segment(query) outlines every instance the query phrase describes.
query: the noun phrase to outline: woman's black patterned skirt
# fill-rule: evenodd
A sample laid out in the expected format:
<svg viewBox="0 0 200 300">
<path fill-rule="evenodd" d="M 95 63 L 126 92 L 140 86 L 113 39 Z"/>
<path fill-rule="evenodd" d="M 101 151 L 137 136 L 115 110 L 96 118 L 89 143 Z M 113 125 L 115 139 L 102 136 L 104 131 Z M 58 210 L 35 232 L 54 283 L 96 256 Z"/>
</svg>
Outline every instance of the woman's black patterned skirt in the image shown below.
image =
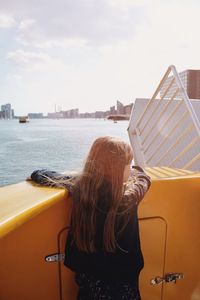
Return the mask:
<svg viewBox="0 0 200 300">
<path fill-rule="evenodd" d="M 79 291 L 78 293 L 77 300 L 141 300 L 140 294 L 139 292 L 138 283 L 134 286 L 129 283 L 125 283 L 121 284 L 117 283 L 108 284 L 102 280 L 98 280 L 84 273 L 77 273 L 75 278 L 77 283 L 79 287 Z"/>
</svg>

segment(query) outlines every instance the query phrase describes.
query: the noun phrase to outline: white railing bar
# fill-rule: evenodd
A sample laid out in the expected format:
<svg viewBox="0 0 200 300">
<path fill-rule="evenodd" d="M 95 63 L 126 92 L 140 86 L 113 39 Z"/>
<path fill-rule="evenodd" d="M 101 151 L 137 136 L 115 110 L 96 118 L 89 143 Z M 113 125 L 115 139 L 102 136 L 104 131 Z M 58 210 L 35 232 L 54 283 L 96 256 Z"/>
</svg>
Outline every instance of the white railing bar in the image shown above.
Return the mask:
<svg viewBox="0 0 200 300">
<path fill-rule="evenodd" d="M 152 147 L 154 140 L 155 142 L 155 140 L 159 135 L 161 130 L 163 129 L 171 118 L 172 117 L 173 117 L 176 112 L 181 106 L 183 102 L 183 100 L 180 100 L 180 102 L 178 104 L 169 116 L 165 121 L 164 123 L 163 121 L 163 124 L 160 129 L 160 131 L 159 130 L 153 139 L 148 145 L 148 146 L 146 145 L 145 149 L 151 145 Z M 146 150 L 143 152 L 146 153 Z M 143 145 L 143 142 L 142 143 Z"/>
<path fill-rule="evenodd" d="M 165 143 L 171 134 L 173 134 L 174 131 L 180 126 L 181 122 L 185 119 L 188 114 L 188 111 L 186 111 L 184 115 L 182 117 L 175 125 L 166 136 L 162 141 L 157 147 L 156 149 L 149 159 L 148 158 L 146 162 L 148 163 L 152 158 L 156 153 L 157 155 L 157 150 Z"/>
<path fill-rule="evenodd" d="M 179 75 L 176 70 L 175 66 L 173 65 L 172 64 L 171 69 L 176 79 L 177 84 L 181 92 L 184 96 L 185 100 L 185 103 L 187 107 L 193 121 L 195 125 L 198 134 L 200 137 L 200 123 L 194 110 L 194 109 L 191 104 L 188 96 L 185 90 Z"/>
<path fill-rule="evenodd" d="M 200 160 L 200 153 L 198 154 L 191 160 L 185 165 L 184 164 L 183 169 L 187 169 L 187 168 L 192 166 L 194 162 L 195 163 L 199 158 Z"/>
<path fill-rule="evenodd" d="M 176 158 L 168 165 L 171 166 L 185 154 L 199 139 L 200 141 L 200 136 L 196 136 L 188 146 L 176 156 Z"/>
<path fill-rule="evenodd" d="M 165 96 L 168 92 L 175 80 L 174 76 L 173 78 L 170 82 L 170 83 L 165 91 L 163 95 L 158 101 L 158 103 L 153 111 L 152 111 L 150 116 L 146 122 L 143 128 L 140 128 L 140 132 L 141 134 L 149 123 L 153 116 L 156 112 L 160 106 Z M 150 133 L 150 130 L 149 131 Z"/>
<path fill-rule="evenodd" d="M 143 145 L 141 143 L 141 139 L 140 135 L 139 130 L 138 128 L 135 128 L 135 133 L 137 136 L 138 137 L 137 140 L 140 151 L 142 162 L 143 163 L 142 167 L 145 167 L 146 165 L 145 157 L 144 156 Z"/>
<path fill-rule="evenodd" d="M 158 121 L 160 119 L 165 112 L 176 96 L 178 94 L 179 90 L 178 88 L 169 100 L 165 106 L 163 110 L 162 110 L 157 118 Z M 150 130 L 149 131 L 143 139 L 143 143 L 145 142 L 148 137 L 149 133 L 150 133 L 154 126 L 155 125 L 151 126 Z M 149 147 L 151 144 L 150 142 Z M 147 148 L 146 151 L 148 150 Z"/>
<path fill-rule="evenodd" d="M 141 116 L 137 122 L 136 125 L 137 128 L 139 126 L 147 110 L 151 105 L 153 103 L 153 99 L 155 99 L 157 95 L 160 90 L 160 89 L 163 84 L 163 83 L 168 76 L 171 71 L 171 67 L 168 67 L 168 68 L 161 81 L 159 84 L 159 85 L 153 95 L 151 99 L 145 108 Z"/>
<path fill-rule="evenodd" d="M 168 147 L 168 149 L 161 157 L 156 163 L 156 164 L 160 164 L 160 163 L 169 153 L 176 145 L 177 147 L 177 144 L 181 141 L 183 137 L 187 135 L 194 127 L 194 125 L 192 124 L 185 129 L 183 133 L 173 145 L 172 143 L 172 147 L 171 145 L 169 149 Z"/>
</svg>

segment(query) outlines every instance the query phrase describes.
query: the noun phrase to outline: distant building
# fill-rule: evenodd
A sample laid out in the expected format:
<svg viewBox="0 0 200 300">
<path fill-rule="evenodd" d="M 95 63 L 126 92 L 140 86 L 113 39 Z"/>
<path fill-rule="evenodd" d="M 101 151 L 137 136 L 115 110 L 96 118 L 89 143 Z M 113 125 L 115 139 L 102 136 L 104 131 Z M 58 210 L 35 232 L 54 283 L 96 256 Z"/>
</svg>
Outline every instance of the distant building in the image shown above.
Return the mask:
<svg viewBox="0 0 200 300">
<path fill-rule="evenodd" d="M 111 106 L 110 109 L 110 113 L 111 115 L 115 115 L 117 112 L 115 108 L 115 104 L 114 106 Z"/>
<path fill-rule="evenodd" d="M 28 116 L 30 119 L 40 119 L 44 118 L 43 113 L 29 113 Z"/>
<path fill-rule="evenodd" d="M 58 107 L 59 111 L 56 111 L 56 104 L 55 107 L 55 112 L 53 113 L 49 113 L 47 114 L 47 118 L 79 118 L 79 109 L 77 108 L 64 111 L 60 109 L 62 108 L 60 107 Z"/>
<path fill-rule="evenodd" d="M 80 113 L 79 116 L 81 118 L 95 118 L 95 113 L 91 113 L 85 112 L 87 113 Z"/>
<path fill-rule="evenodd" d="M 106 115 L 107 119 L 112 120 L 128 120 L 130 116 L 133 105 L 133 103 L 124 106 L 121 102 L 117 100 L 117 108 L 115 111 L 115 106 L 111 107 L 110 108 L 109 115 Z"/>
<path fill-rule="evenodd" d="M 79 109 L 77 108 L 75 109 L 71 109 L 66 111 L 62 111 L 64 118 L 79 118 Z"/>
<path fill-rule="evenodd" d="M 96 111 L 95 114 L 95 118 L 104 118 L 105 112 L 103 111 Z"/>
<path fill-rule="evenodd" d="M 124 106 L 121 102 L 117 100 L 117 114 L 124 114 Z"/>
<path fill-rule="evenodd" d="M 107 118 L 110 116 L 118 115 L 122 116 L 122 119 L 128 119 L 126 118 L 130 116 L 133 104 L 126 105 L 124 106 L 121 102 L 117 100 L 117 106 L 116 104 L 117 109 L 116 110 L 115 106 L 111 106 L 109 110 L 105 111 L 98 111 L 90 113 L 87 112 L 83 113 L 79 113 L 79 109 L 78 108 L 69 110 L 56 112 L 56 111 L 53 113 L 48 113 L 47 119 L 48 118 Z"/>
<path fill-rule="evenodd" d="M 130 115 L 131 114 L 132 106 L 133 108 L 133 103 L 130 104 L 125 106 L 124 107 L 124 114 L 126 115 Z"/>
<path fill-rule="evenodd" d="M 5 113 L 1 111 L 0 112 L 0 119 L 5 119 Z"/>
<path fill-rule="evenodd" d="M 4 105 L 1 105 L 1 112 L 0 117 L 4 119 L 12 119 L 14 116 L 14 111 L 15 110 L 11 109 L 11 105 L 12 104 L 8 103 Z"/>
<path fill-rule="evenodd" d="M 110 107 L 110 114 L 115 115 L 116 113 L 116 111 L 115 106 L 111 106 L 113 107 Z"/>
<path fill-rule="evenodd" d="M 106 111 L 104 113 L 104 118 L 110 115 L 110 110 Z"/>
<path fill-rule="evenodd" d="M 63 113 L 59 112 L 55 112 L 53 113 L 49 113 L 47 114 L 47 118 L 54 119 L 58 119 L 63 118 Z"/>
<path fill-rule="evenodd" d="M 186 70 L 184 71 L 179 73 L 179 75 L 180 77 L 184 87 L 188 95 L 189 99 L 200 99 L 200 70 Z M 177 87 L 175 86 L 177 85 L 173 84 L 172 85 L 169 90 L 165 97 L 167 98 L 171 98 L 175 92 Z M 169 77 L 165 82 L 162 88 L 161 87 L 160 96 L 162 97 L 164 93 L 164 92 L 169 85 L 171 80 L 171 77 Z"/>
</svg>

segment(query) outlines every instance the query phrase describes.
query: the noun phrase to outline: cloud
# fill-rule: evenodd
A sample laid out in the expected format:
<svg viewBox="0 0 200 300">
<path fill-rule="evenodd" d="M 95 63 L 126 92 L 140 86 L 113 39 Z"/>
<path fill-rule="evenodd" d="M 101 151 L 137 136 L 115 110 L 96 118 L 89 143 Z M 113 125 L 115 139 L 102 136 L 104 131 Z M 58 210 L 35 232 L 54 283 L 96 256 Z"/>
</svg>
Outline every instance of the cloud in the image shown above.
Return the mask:
<svg viewBox="0 0 200 300">
<path fill-rule="evenodd" d="M 0 15 L 0 28 L 10 28 L 16 25 L 16 21 L 15 20 L 11 15 L 1 14 Z"/>
<path fill-rule="evenodd" d="M 5 77 L 10 81 L 14 81 L 12 80 L 16 81 L 20 81 L 22 78 L 22 76 L 18 74 L 9 74 Z"/>
<path fill-rule="evenodd" d="M 30 27 L 35 23 L 35 20 L 33 19 L 25 19 L 21 21 L 18 28 L 20 29 L 18 30 L 26 30 Z"/>
<path fill-rule="evenodd" d="M 121 40 L 131 39 L 134 37 L 135 31 L 142 18 L 143 10 L 143 6 L 139 4 L 139 1 L 131 1 L 125 0 L 122 6 L 118 0 L 115 4 L 113 0 L 87 0 L 83 1 L 79 0 L 68 1 L 64 0 L 59 0 L 49 3 L 49 0 L 36 1 L 32 0 L 27 1 L 23 0 L 18 0 L 16 3 L 11 0 L 7 0 L 1 7 L 4 12 L 11 12 L 16 15 L 20 21 L 18 29 L 18 40 L 25 45 L 40 46 L 48 45 L 49 47 L 63 45 L 67 47 L 74 41 L 71 45 L 77 44 L 77 41 L 81 41 L 81 44 L 86 43 L 91 46 L 96 46 L 116 43 Z"/>
<path fill-rule="evenodd" d="M 2 88 L 0 92 L 3 98 L 16 99 L 16 104 L 23 111 L 30 111 L 32 103 L 40 110 L 52 110 L 55 103 L 61 103 L 67 109 L 74 107 L 79 107 L 81 111 L 90 111 L 106 109 L 118 99 L 125 103 L 132 102 L 137 97 L 151 97 L 162 76 L 170 64 L 175 64 L 178 71 L 191 68 L 198 69 L 199 65 L 200 39 L 195 29 L 200 27 L 200 20 L 199 16 L 200 2 L 193 0 L 189 1 L 181 0 L 173 1 L 149 0 L 79 0 L 50 2 L 46 0 L 17 0 L 0 0 L 1 12 L 5 15 L 13 16 L 15 23 L 15 28 L 8 33 L 3 34 L 2 45 L 2 54 L 8 52 L 7 59 L 1 66 L 1 80 L 4 80 L 6 72 L 10 74 L 19 74 L 23 80 L 15 80 L 15 75 L 8 85 L 1 84 Z M 22 105 L 18 105 L 17 101 L 21 101 Z"/>
<path fill-rule="evenodd" d="M 8 53 L 7 56 L 8 61 L 9 61 L 19 67 L 30 71 L 39 70 L 46 70 L 46 71 L 50 68 L 56 68 L 63 64 L 58 59 L 54 59 L 49 55 L 45 53 L 39 52 L 30 52 L 19 49 L 20 50 L 13 51 Z"/>
</svg>

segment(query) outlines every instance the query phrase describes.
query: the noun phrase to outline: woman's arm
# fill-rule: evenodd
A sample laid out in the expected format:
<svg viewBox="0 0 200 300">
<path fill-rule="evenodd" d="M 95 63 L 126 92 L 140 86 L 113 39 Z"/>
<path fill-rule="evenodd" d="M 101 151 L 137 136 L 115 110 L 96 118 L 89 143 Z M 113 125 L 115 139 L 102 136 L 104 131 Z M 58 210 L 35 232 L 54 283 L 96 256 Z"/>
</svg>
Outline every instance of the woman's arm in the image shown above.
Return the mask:
<svg viewBox="0 0 200 300">
<path fill-rule="evenodd" d="M 57 187 L 60 188 L 66 188 L 71 192 L 72 185 L 70 181 L 73 177 L 73 176 L 66 175 L 59 173 L 55 171 L 51 171 L 46 169 L 42 169 L 40 170 L 36 170 L 32 172 L 31 176 L 27 178 L 28 181 L 31 180 L 43 186 Z"/>
<path fill-rule="evenodd" d="M 136 182 L 136 184 L 137 184 L 141 187 L 142 187 L 145 193 L 147 192 L 151 185 L 151 177 L 145 173 L 145 171 L 139 166 L 132 166 L 132 170 L 131 175 L 132 176 L 135 178 Z"/>
<path fill-rule="evenodd" d="M 144 197 L 144 196 L 149 189 L 151 185 L 151 179 L 140 166 L 132 166 L 131 174 L 128 181 L 126 188 L 125 195 L 133 196 L 135 200 L 135 204 L 138 204 Z"/>
</svg>

